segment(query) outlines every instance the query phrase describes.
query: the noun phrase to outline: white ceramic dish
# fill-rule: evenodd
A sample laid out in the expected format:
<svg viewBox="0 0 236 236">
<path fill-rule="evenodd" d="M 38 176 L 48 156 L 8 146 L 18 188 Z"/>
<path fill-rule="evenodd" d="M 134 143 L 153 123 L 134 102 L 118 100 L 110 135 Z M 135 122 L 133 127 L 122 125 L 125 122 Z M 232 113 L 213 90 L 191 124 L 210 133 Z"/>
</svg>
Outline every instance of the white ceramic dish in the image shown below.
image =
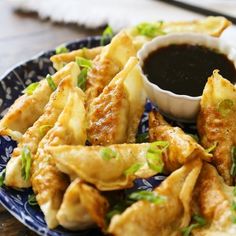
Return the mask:
<svg viewBox="0 0 236 236">
<path fill-rule="evenodd" d="M 156 84 L 152 83 L 148 80 L 147 76 L 143 76 L 144 80 L 145 87 L 148 95 L 152 102 L 156 104 L 163 113 L 173 119 L 187 122 L 191 122 L 195 121 L 199 108 L 201 96 L 194 97 L 187 95 L 179 95 L 167 90 L 162 89 Z M 152 52 L 159 48 L 167 46 L 173 44 L 184 44 L 199 45 L 207 47 L 216 50 L 221 53 L 225 54 L 229 60 L 233 61 L 236 69 L 236 50 L 229 44 L 224 41 L 224 40 L 206 35 L 193 33 L 178 33 L 169 35 L 158 37 L 146 44 L 144 46 L 138 53 L 138 57 L 140 61 L 140 67 L 142 68 L 145 58 Z"/>
</svg>

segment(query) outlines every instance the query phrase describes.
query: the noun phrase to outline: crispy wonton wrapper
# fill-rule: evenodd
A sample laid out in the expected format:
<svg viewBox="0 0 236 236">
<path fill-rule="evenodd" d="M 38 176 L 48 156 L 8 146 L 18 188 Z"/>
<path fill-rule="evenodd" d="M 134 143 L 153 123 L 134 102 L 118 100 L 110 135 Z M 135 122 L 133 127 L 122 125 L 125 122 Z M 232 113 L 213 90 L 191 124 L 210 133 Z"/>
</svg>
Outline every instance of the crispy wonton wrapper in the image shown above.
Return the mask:
<svg viewBox="0 0 236 236">
<path fill-rule="evenodd" d="M 157 235 L 162 236 L 181 236 L 181 229 L 189 224 L 191 217 L 191 203 L 192 193 L 199 174 L 202 166 L 202 161 L 198 158 L 189 162 L 174 172 L 162 182 L 160 186 L 155 189 L 154 192 L 166 198 L 161 204 L 157 204 L 142 200 L 135 203 L 129 207 L 120 215 L 115 215 L 112 219 L 109 227 L 108 232 L 115 236 L 128 236 L 132 235 L 153 236 Z"/>
<path fill-rule="evenodd" d="M 88 140 L 94 145 L 108 145 L 122 143 L 135 143 L 135 138 L 140 120 L 143 113 L 146 100 L 146 94 L 143 88 L 142 72 L 138 66 L 138 61 L 136 57 L 131 57 L 121 72 L 115 76 L 109 84 L 105 87 L 103 91 L 90 105 L 88 109 Z"/>
<path fill-rule="evenodd" d="M 205 148 L 209 148 L 213 146 L 216 146 L 213 152 L 213 156 L 212 161 L 219 173 L 224 179 L 228 185 L 232 185 L 234 182 L 235 172 L 232 168 L 233 162 L 232 164 L 233 152 L 233 148 L 236 144 L 236 125 L 235 121 L 236 113 L 236 90 L 235 86 L 225 79 L 215 70 L 212 75 L 209 79 L 204 89 L 200 105 L 200 111 L 198 116 L 197 125 L 201 143 Z"/>
<path fill-rule="evenodd" d="M 47 81 L 45 80 L 41 80 L 39 85 L 32 95 L 25 94 L 19 97 L 10 108 L 6 114 L 0 121 L 0 135 L 8 135 L 19 140 L 21 134 L 24 134 L 27 129 L 32 126 L 37 119 L 43 114 L 45 105 L 48 103 L 51 93 L 53 92 Z M 69 75 L 73 77 L 77 77 L 79 73 L 79 68 L 75 62 L 71 62 L 61 70 L 55 74 L 51 76 L 55 84 L 58 85 L 62 79 Z"/>
</svg>

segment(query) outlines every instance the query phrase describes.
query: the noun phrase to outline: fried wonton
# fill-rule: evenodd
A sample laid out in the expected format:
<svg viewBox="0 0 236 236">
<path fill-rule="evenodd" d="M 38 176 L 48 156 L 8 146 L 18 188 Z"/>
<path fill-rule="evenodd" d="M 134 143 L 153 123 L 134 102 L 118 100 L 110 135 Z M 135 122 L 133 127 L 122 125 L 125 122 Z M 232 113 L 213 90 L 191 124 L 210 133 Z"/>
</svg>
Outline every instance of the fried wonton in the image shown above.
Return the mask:
<svg viewBox="0 0 236 236">
<path fill-rule="evenodd" d="M 45 216 L 45 219 L 49 228 L 55 228 L 58 224 L 56 218 L 57 212 L 59 209 L 65 191 L 69 183 L 69 179 L 57 169 L 52 158 L 45 150 L 46 147 L 51 146 L 56 146 L 65 144 L 70 145 L 84 145 L 86 141 L 86 130 L 85 109 L 84 104 L 85 100 L 85 96 L 81 89 L 75 87 L 70 90 L 65 107 L 53 128 L 49 130 L 45 137 L 41 141 L 33 161 L 32 170 L 32 175 L 31 180 L 33 189 L 40 207 Z"/>
<path fill-rule="evenodd" d="M 122 71 L 113 78 L 111 82 L 107 85 L 99 96 L 93 100 L 88 109 L 88 140 L 94 145 L 106 145 L 122 143 L 134 143 L 137 130 L 146 100 L 146 94 L 143 83 L 142 73 L 139 67 L 137 58 L 131 57 Z"/>
<path fill-rule="evenodd" d="M 224 30 L 231 25 L 230 21 L 223 17 L 213 17 L 211 16 L 201 20 L 187 21 L 183 22 L 179 21 L 173 22 L 160 22 L 146 23 L 142 23 L 149 25 L 149 29 L 147 25 L 145 32 L 145 25 L 141 24 L 131 28 L 128 28 L 126 31 L 133 40 L 134 45 L 136 46 L 137 50 L 141 48 L 145 43 L 160 35 L 167 34 L 183 32 L 191 32 L 196 33 L 207 34 L 212 36 L 219 37 Z M 152 30 L 150 35 L 147 34 L 148 29 L 150 31 L 151 28 Z M 142 32 L 139 31 L 144 31 Z"/>
<path fill-rule="evenodd" d="M 104 228 L 105 226 L 105 215 L 107 211 L 109 204 L 107 200 L 94 188 L 85 183 L 78 179 L 75 179 L 70 185 L 66 191 L 64 196 L 62 204 L 58 212 L 57 217 L 59 224 L 68 229 L 73 230 L 81 230 L 89 228 L 95 225 L 95 222 L 99 227 Z"/>
<path fill-rule="evenodd" d="M 29 150 L 32 158 L 33 158 L 37 151 L 39 142 L 54 125 L 58 118 L 58 117 L 64 108 L 69 94 L 71 89 L 76 86 L 76 78 L 69 75 L 63 79 L 60 83 L 55 91 L 51 96 L 48 103 L 45 107 L 44 112 L 34 124 L 24 134 L 18 143 L 17 147 L 14 150 L 11 156 L 11 158 L 7 164 L 6 169 L 5 184 L 12 187 L 23 188 L 30 187 L 31 183 L 29 179 L 24 179 L 21 172 L 22 162 L 22 152 L 26 146 Z"/>
<path fill-rule="evenodd" d="M 147 143 L 141 144 L 118 144 L 105 147 L 99 146 L 67 146 L 49 147 L 48 149 L 55 162 L 58 169 L 67 174 L 73 179 L 74 178 L 79 177 L 87 182 L 95 185 L 98 189 L 103 191 L 121 189 L 131 187 L 133 186 L 133 180 L 138 177 L 145 178 L 155 175 L 157 171 L 150 169 L 148 165 L 146 155 L 151 144 Z"/>
<path fill-rule="evenodd" d="M 136 50 L 133 44 L 131 38 L 124 32 L 122 31 L 114 37 L 109 45 L 105 46 L 102 50 L 100 55 L 93 60 L 92 66 L 91 70 L 89 70 L 86 83 L 86 88 L 87 88 L 86 92 L 87 100 L 86 102 L 88 107 L 94 98 L 98 96 L 103 90 L 103 89 L 112 79 L 117 73 L 121 71 L 130 57 L 136 55 Z"/>
<path fill-rule="evenodd" d="M 236 199 L 234 188 L 226 185 L 224 182 L 223 178 L 219 176 L 216 169 L 210 164 L 204 163 L 198 180 L 196 185 L 194 201 L 197 203 L 199 210 L 195 213 L 199 214 L 205 218 L 207 223 L 204 227 L 197 228 L 191 233 L 195 236 L 214 236 L 218 235 L 225 236 L 231 236 L 236 235 L 236 225 L 235 223 L 236 211 L 235 207 Z"/>
<path fill-rule="evenodd" d="M 63 53 L 56 55 L 53 56 L 49 59 L 53 62 L 53 66 L 57 71 L 64 67 L 64 66 L 70 62 L 75 61 L 76 57 L 82 57 L 86 59 L 93 60 L 96 56 L 100 54 L 103 48 L 104 47 L 96 47 L 94 48 L 84 48 L 72 51 L 67 53 Z"/>
<path fill-rule="evenodd" d="M 212 160 L 220 175 L 224 178 L 225 182 L 229 185 L 233 185 L 233 179 L 236 173 L 233 170 L 232 156 L 233 152 L 232 151 L 236 143 L 236 135 L 235 137 L 236 129 L 235 117 L 236 115 L 236 90 L 235 86 L 225 79 L 215 70 L 212 75 L 209 79 L 204 89 L 200 105 L 200 111 L 198 116 L 197 125 L 198 130 L 203 147 L 207 148 L 211 147 L 215 145 L 216 146 L 213 152 L 213 156 Z"/>
<path fill-rule="evenodd" d="M 115 215 L 112 219 L 109 227 L 108 232 L 115 236 L 128 236 L 132 235 L 153 236 L 159 235 L 160 236 L 174 236 L 181 235 L 181 228 L 186 226 L 189 224 L 191 217 L 191 203 L 192 193 L 199 174 L 202 166 L 202 161 L 198 158 L 189 162 L 174 172 L 162 182 L 160 186 L 153 190 L 157 195 L 165 196 L 165 200 L 159 204 L 152 203 L 144 200 L 138 201 L 129 207 L 120 215 Z"/>
<path fill-rule="evenodd" d="M 194 139 L 194 138 L 189 135 L 184 133 L 182 129 L 178 127 L 173 127 L 166 122 L 160 113 L 156 111 L 149 112 L 149 139 L 151 143 L 158 140 L 166 141 L 169 143 L 169 147 L 165 153 L 167 155 L 163 159 L 165 172 L 170 173 L 180 167 L 185 163 L 192 159 L 199 157 L 205 160 L 210 161 L 211 155 L 204 150 Z"/>
<path fill-rule="evenodd" d="M 40 81 L 39 85 L 34 91 L 32 95 L 25 94 L 18 98 L 10 108 L 4 117 L 0 121 L 0 135 L 9 135 L 9 136 L 13 135 L 12 138 L 20 137 L 14 134 L 17 132 L 23 135 L 27 129 L 32 126 L 35 121 L 43 114 L 45 105 L 48 103 L 50 96 L 53 91 L 45 79 Z M 55 84 L 58 85 L 62 79 L 69 75 L 73 77 L 77 77 L 79 73 L 79 68 L 77 64 L 73 62 L 71 62 L 61 70 L 52 76 L 52 78 Z"/>
</svg>

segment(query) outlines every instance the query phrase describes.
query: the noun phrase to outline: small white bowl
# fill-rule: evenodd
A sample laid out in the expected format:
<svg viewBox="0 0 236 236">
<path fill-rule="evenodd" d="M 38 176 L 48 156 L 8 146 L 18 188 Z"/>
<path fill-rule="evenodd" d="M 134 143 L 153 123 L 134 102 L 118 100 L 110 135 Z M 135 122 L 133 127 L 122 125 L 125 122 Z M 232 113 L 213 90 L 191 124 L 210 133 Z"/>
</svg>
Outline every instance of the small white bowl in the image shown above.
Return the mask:
<svg viewBox="0 0 236 236">
<path fill-rule="evenodd" d="M 148 96 L 159 108 L 161 112 L 173 119 L 186 122 L 194 122 L 198 113 L 199 109 L 201 96 L 195 97 L 187 95 L 179 95 L 167 90 L 162 89 L 157 85 L 149 81 L 145 75 L 143 77 L 145 86 Z M 236 50 L 231 46 L 227 43 L 221 39 L 202 34 L 192 33 L 175 33 L 177 34 L 172 34 L 158 37 L 147 43 L 143 47 L 138 53 L 137 55 L 139 59 L 139 64 L 141 68 L 145 59 L 150 53 L 160 48 L 173 44 L 184 44 L 197 45 L 204 46 L 208 48 L 217 50 L 218 52 L 223 54 L 227 56 L 229 60 L 233 62 L 236 69 Z"/>
</svg>

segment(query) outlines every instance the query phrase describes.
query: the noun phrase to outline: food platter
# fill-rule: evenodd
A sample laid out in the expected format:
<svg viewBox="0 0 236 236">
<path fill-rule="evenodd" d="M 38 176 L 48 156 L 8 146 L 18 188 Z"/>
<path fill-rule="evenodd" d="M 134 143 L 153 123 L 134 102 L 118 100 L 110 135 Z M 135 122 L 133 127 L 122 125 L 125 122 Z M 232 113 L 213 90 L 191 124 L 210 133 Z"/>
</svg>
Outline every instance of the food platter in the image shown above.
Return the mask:
<svg viewBox="0 0 236 236">
<path fill-rule="evenodd" d="M 141 55 L 148 55 L 148 48 L 156 43 L 157 47 L 168 39 L 173 45 L 180 39 L 187 39 L 188 48 L 208 49 L 210 53 L 220 55 L 231 63 L 235 72 L 235 51 L 215 37 L 219 37 L 223 30 L 231 24 L 223 17 L 209 17 L 202 20 L 190 22 L 168 22 L 142 23 L 136 26 L 122 30 L 111 38 L 111 30 L 108 26 L 101 37 L 94 37 L 66 44 L 56 49 L 39 55 L 7 72 L 0 81 L 0 151 L 0 202 L 11 214 L 28 227 L 40 235 L 52 236 L 69 235 L 102 235 L 108 233 L 112 235 L 155 235 L 161 231 L 163 235 L 206 235 L 217 232 L 236 231 L 236 207 L 232 208 L 231 204 L 236 205 L 236 191 L 233 186 L 236 174 L 236 142 L 234 136 L 236 129 L 233 117 L 236 112 L 236 88 L 225 75 L 220 73 L 216 65 L 202 77 L 205 85 L 203 92 L 196 98 L 190 95 L 179 95 L 159 87 L 159 83 L 150 83 L 148 79 L 152 72 L 145 74 Z M 189 110 L 186 104 L 192 105 L 194 100 L 199 109 L 188 121 L 177 115 L 176 111 L 183 107 Z M 214 227 L 220 219 L 213 215 L 218 213 L 218 204 L 226 215 L 227 227 L 223 224 L 220 229 Z M 210 218 L 207 209 L 212 194 L 219 196 L 213 199 Z M 178 65 L 173 74 L 163 78 L 173 80 L 176 71 L 183 74 Z M 163 97 L 163 93 L 174 98 L 173 103 Z M 173 114 L 164 110 L 163 106 L 175 110 Z M 180 98 L 184 98 L 182 105 L 176 105 Z M 206 41 L 206 45 L 198 44 L 202 39 Z M 199 63 L 191 63 L 191 68 Z M 217 202 L 221 198 L 226 200 Z M 181 47 L 182 42 L 176 47 Z M 191 74 L 186 77 L 192 78 Z"/>
</svg>

